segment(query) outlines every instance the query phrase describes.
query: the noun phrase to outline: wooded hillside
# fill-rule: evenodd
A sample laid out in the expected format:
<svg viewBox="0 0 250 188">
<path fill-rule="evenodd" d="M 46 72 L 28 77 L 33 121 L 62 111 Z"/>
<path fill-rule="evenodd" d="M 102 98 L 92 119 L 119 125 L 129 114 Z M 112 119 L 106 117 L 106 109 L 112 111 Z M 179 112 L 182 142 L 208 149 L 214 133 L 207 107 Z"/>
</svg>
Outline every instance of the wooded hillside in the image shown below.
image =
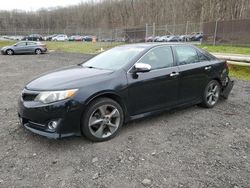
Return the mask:
<svg viewBox="0 0 250 188">
<path fill-rule="evenodd" d="M 213 21 L 217 19 L 225 20 L 249 18 L 250 20 L 250 0 L 104 0 L 97 3 L 93 0 L 87 3 L 82 3 L 78 5 L 65 8 L 43 9 L 35 12 L 11 11 L 0 11 L 0 29 L 7 29 L 11 28 L 24 29 L 30 28 L 39 29 L 51 29 L 80 28 L 105 28 L 128 27 L 143 25 L 146 23 L 152 24 L 154 22 L 159 25 L 164 24 L 175 24 L 186 23 L 187 21 L 196 22 L 200 22 Z"/>
</svg>

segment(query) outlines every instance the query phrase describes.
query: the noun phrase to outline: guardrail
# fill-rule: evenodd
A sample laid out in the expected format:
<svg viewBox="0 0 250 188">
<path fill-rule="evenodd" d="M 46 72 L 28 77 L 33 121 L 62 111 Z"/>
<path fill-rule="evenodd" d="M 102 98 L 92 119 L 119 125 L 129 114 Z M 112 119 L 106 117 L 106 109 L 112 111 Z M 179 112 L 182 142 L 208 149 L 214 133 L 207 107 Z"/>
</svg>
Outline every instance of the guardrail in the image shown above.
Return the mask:
<svg viewBox="0 0 250 188">
<path fill-rule="evenodd" d="M 246 63 L 233 61 L 227 61 L 228 64 L 233 65 L 242 66 L 246 67 L 250 67 L 250 63 Z"/>
<path fill-rule="evenodd" d="M 216 53 L 212 53 L 214 56 L 220 59 L 226 60 L 228 64 L 240 66 L 250 67 L 250 55 L 233 54 L 226 54 Z"/>
</svg>

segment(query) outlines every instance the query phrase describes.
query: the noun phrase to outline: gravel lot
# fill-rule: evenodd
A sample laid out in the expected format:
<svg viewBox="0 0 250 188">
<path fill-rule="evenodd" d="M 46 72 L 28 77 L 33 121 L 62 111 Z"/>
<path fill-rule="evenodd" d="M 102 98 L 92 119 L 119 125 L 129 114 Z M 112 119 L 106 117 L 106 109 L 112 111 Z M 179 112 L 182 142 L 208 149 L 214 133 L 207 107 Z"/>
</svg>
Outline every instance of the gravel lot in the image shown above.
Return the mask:
<svg viewBox="0 0 250 188">
<path fill-rule="evenodd" d="M 139 187 L 195 187 L 242 188 L 250 187 L 250 82 L 236 80 L 236 83 L 229 100 L 220 102 L 214 109 L 205 109 L 195 106 L 188 108 L 164 113 L 160 115 L 132 122 L 125 126 L 117 137 L 107 142 L 101 143 L 93 143 L 81 137 L 77 137 L 60 140 L 52 140 L 36 135 L 25 130 L 19 125 L 16 111 L 17 99 L 22 87 L 35 76 L 44 72 L 64 66 L 78 63 L 89 57 L 82 54 L 58 53 L 53 53 L 37 56 L 33 55 L 7 56 L 0 55 L 0 129 L 0 187 L 100 187 L 104 188 Z"/>
</svg>

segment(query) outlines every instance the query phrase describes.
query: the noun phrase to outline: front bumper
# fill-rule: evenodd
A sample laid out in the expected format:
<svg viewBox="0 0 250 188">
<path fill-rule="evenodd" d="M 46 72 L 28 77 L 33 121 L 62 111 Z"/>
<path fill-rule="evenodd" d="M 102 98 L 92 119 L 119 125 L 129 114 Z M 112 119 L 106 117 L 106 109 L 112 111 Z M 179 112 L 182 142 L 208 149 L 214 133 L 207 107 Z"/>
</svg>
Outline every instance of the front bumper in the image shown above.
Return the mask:
<svg viewBox="0 0 250 188">
<path fill-rule="evenodd" d="M 18 115 L 21 123 L 25 128 L 34 133 L 49 138 L 57 139 L 70 136 L 81 136 L 81 130 L 80 126 L 81 122 L 81 117 L 83 110 L 82 105 L 81 105 L 72 99 L 70 100 L 66 100 L 53 103 L 45 105 L 37 102 L 31 101 L 24 101 L 21 96 L 18 101 Z M 48 125 L 51 121 L 56 121 L 58 124 L 55 129 L 50 129 Z"/>
</svg>

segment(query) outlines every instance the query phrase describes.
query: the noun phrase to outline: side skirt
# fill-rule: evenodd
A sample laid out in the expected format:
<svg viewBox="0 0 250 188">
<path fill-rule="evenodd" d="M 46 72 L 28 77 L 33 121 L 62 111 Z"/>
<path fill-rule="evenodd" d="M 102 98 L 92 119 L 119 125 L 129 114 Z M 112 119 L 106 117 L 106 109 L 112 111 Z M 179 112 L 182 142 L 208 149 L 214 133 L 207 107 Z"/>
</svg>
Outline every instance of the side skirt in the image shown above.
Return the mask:
<svg viewBox="0 0 250 188">
<path fill-rule="evenodd" d="M 198 104 L 202 102 L 202 100 L 201 99 L 197 100 L 191 102 L 178 105 L 174 107 L 168 107 L 158 110 L 153 111 L 140 114 L 128 117 L 125 123 L 129 122 L 130 121 L 146 117 L 159 114 L 163 112 L 170 111 L 175 109 L 179 109 L 187 107 L 190 107 Z"/>
</svg>

